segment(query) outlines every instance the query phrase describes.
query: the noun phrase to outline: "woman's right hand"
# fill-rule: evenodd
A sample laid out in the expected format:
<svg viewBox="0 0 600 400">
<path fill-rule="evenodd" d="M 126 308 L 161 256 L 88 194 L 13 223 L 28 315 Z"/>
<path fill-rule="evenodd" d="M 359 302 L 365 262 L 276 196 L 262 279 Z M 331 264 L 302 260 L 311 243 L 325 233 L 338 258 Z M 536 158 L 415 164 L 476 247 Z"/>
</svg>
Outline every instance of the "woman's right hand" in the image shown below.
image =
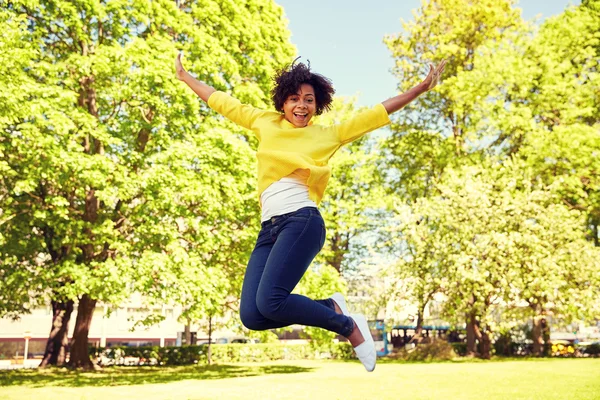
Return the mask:
<svg viewBox="0 0 600 400">
<path fill-rule="evenodd" d="M 185 70 L 181 62 L 182 52 L 177 55 L 175 62 L 176 72 L 176 77 L 188 85 L 203 101 L 207 102 L 210 95 L 216 91 L 212 86 L 208 85 L 201 81 L 195 78 Z"/>
<path fill-rule="evenodd" d="M 180 52 L 177 56 L 175 62 L 176 72 L 176 78 L 183 81 L 185 76 L 187 72 L 184 68 L 181 61 L 182 52 Z"/>
</svg>

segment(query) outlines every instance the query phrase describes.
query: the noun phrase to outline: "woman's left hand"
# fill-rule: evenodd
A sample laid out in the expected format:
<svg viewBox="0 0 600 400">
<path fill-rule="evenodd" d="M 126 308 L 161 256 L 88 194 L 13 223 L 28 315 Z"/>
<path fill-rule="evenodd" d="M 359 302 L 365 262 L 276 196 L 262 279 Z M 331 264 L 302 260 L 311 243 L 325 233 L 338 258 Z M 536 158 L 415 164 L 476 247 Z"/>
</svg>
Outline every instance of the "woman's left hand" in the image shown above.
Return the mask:
<svg viewBox="0 0 600 400">
<path fill-rule="evenodd" d="M 430 64 L 430 70 L 427 76 L 421 84 L 426 88 L 426 91 L 432 90 L 438 83 L 443 72 L 446 64 L 448 60 L 443 60 L 438 66 L 434 68 L 433 64 Z"/>
</svg>

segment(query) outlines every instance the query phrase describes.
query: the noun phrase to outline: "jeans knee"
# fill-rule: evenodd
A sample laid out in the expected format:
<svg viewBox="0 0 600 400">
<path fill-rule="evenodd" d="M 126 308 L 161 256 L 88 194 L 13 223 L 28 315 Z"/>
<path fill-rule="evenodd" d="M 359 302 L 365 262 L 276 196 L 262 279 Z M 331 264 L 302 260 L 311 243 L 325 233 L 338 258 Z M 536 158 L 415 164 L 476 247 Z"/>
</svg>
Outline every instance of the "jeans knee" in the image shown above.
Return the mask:
<svg viewBox="0 0 600 400">
<path fill-rule="evenodd" d="M 240 319 L 243 325 L 248 329 L 258 331 L 266 329 L 262 323 L 262 322 L 266 318 L 261 314 L 255 308 L 255 311 L 249 310 L 245 310 L 243 307 L 240 311 Z"/>
<path fill-rule="evenodd" d="M 274 320 L 279 320 L 278 315 L 281 309 L 282 304 L 285 299 L 280 299 L 276 297 L 272 296 L 265 296 L 257 298 L 257 307 L 259 312 L 266 318 Z"/>
</svg>

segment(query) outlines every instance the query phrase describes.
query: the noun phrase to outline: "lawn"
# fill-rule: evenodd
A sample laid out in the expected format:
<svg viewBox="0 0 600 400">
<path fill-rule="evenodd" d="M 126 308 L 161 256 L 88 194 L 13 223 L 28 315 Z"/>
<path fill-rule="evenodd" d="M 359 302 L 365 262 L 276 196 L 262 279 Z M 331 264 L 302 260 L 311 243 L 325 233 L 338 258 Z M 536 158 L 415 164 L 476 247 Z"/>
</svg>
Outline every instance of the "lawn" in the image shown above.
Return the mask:
<svg viewBox="0 0 600 400">
<path fill-rule="evenodd" d="M 437 363 L 412 363 L 380 362 L 374 373 L 367 373 L 357 362 L 309 361 L 292 361 L 257 364 L 242 364 L 205 367 L 142 368 L 132 367 L 108 368 L 98 373 L 82 373 L 60 370 L 0 371 L 0 399 L 141 399 L 145 400 L 160 399 L 308 399 L 312 400 L 323 399 L 445 399 L 573 399 L 577 400 L 600 399 L 600 359 L 542 359 L 538 360 L 467 361 Z"/>
</svg>

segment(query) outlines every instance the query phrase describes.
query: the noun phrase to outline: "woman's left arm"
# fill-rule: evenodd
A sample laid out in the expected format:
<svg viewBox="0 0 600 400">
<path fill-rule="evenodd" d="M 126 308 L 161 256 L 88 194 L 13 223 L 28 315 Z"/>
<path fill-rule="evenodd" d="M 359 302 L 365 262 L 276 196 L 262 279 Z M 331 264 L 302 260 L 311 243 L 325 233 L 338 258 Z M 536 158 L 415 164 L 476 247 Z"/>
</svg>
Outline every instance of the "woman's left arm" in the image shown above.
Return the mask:
<svg viewBox="0 0 600 400">
<path fill-rule="evenodd" d="M 437 85 L 446 64 L 446 60 L 443 60 L 435 69 L 431 63 L 430 66 L 430 70 L 426 78 L 421 83 L 405 92 L 382 102 L 382 104 L 385 108 L 388 114 L 391 114 L 401 109 L 414 100 L 422 94 L 432 89 Z"/>
</svg>

